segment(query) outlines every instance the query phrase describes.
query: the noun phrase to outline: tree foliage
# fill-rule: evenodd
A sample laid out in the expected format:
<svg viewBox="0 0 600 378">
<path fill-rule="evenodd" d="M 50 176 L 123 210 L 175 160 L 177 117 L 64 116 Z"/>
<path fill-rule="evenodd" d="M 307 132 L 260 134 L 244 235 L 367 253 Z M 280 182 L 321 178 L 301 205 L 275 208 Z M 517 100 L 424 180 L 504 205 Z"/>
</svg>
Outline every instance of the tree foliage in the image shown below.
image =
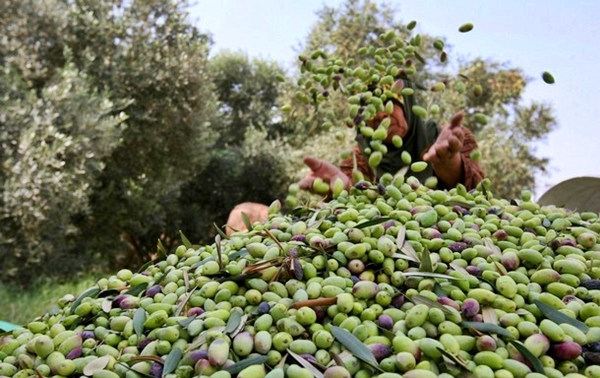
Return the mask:
<svg viewBox="0 0 600 378">
<path fill-rule="evenodd" d="M 3 191 L 1 212 L 2 218 L 1 227 L 4 272 L 11 276 L 17 274 L 17 268 L 25 271 L 37 267 L 48 258 L 57 257 L 55 252 L 68 250 L 79 233 L 71 218 L 76 214 L 88 212 L 90 205 L 88 198 L 96 180 L 105 168 L 104 160 L 119 143 L 126 115 L 115 111 L 115 105 L 103 94 L 91 88 L 88 77 L 74 68 L 71 63 L 58 72 L 38 94 L 34 90 L 28 89 L 16 73 L 7 68 L 3 69 L 0 81 L 4 87 L 0 117 L 2 121 L 0 140 L 4 153 L 1 160 L 2 164 Z"/>
<path fill-rule="evenodd" d="M 281 94 L 281 86 L 276 77 L 285 75 L 284 70 L 276 63 L 256 58 L 250 59 L 245 53 L 225 51 L 220 53 L 210 60 L 211 77 L 219 103 L 218 116 L 218 125 L 221 135 L 216 147 L 220 148 L 228 146 L 240 146 L 244 140 L 246 131 L 251 127 L 269 131 L 274 134 L 279 127 L 278 106 L 277 100 Z"/>
<path fill-rule="evenodd" d="M 16 256 L 35 255 L 34 260 L 42 262 L 45 255 L 98 256 L 103 260 L 121 261 L 126 256 L 143 257 L 155 248 L 157 239 L 166 224 L 167 206 L 178 197 L 180 186 L 208 164 L 211 148 L 218 136 L 218 131 L 211 127 L 216 108 L 216 101 L 207 66 L 210 39 L 188 21 L 185 1 L 57 0 L 7 0 L 0 5 L 0 63 L 5 73 L 17 78 L 21 86 L 14 86 L 12 97 L 28 99 L 19 103 L 20 110 L 9 108 L 11 102 L 2 103 L 3 110 L 11 113 L 9 118 L 16 126 L 2 136 L 4 142 L 20 152 L 29 143 L 38 150 L 28 150 L 37 161 L 23 160 L 25 151 L 13 156 L 20 164 L 9 161 L 3 165 L 4 198 L 25 198 L 18 183 L 21 177 L 30 177 L 40 196 L 32 205 L 36 211 L 26 214 L 37 222 L 30 222 L 45 254 L 41 256 L 20 241 L 30 238 L 21 221 L 10 212 L 4 219 L 12 231 L 3 235 L 7 252 Z M 78 235 L 67 246 L 49 241 L 41 228 L 35 229 L 35 225 L 45 221 L 51 222 L 61 236 L 60 227 Z M 111 131 L 127 117 L 126 127 L 118 128 L 116 141 Z M 46 167 L 39 157 L 57 157 Z M 7 213 L 12 202 L 5 201 L 3 212 Z M 82 201 L 71 201 L 74 195 L 80 196 Z M 60 160 L 67 160 L 67 164 L 60 166 Z M 47 217 L 59 213 L 61 218 Z M 44 144 L 44 138 L 53 140 Z"/>
</svg>

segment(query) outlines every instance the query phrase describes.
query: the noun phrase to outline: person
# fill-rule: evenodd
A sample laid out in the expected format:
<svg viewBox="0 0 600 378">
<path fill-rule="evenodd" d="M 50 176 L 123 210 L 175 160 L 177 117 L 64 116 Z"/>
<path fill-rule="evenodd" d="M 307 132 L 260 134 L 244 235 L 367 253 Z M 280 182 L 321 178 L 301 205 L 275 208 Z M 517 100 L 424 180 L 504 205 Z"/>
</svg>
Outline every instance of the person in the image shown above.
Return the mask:
<svg viewBox="0 0 600 378">
<path fill-rule="evenodd" d="M 394 175 L 406 167 L 401 158 L 403 150 L 409 152 L 413 161 L 424 161 L 429 163 L 423 172 L 407 172 L 423 182 L 429 177 L 434 176 L 438 179 L 438 189 L 450 189 L 461 183 L 470 191 L 485 177 L 480 164 L 471 158 L 471 153 L 478 148 L 477 142 L 472 132 L 462 125 L 463 114 L 459 112 L 454 116 L 449 124 L 440 126 L 431 120 L 425 122 L 419 117 L 412 113 L 412 106 L 416 104 L 413 95 L 397 95 L 392 100 L 394 107 L 390 116 L 385 112 L 377 113 L 368 123 L 374 130 L 385 117 L 391 117 L 387 136 L 384 141 L 387 151 L 382 160 L 375 170 L 370 167 L 365 151 L 369 146 L 369 140 L 358 131 L 355 139 L 357 143 L 353 149 L 353 156 L 342 161 L 339 167 L 327 161 L 311 157 L 305 157 L 303 161 L 312 171 L 298 184 L 302 189 L 312 191 L 314 180 L 318 177 L 332 186 L 336 179 L 340 178 L 347 189 L 354 184 L 353 180 L 354 160 L 356 160 L 356 167 L 366 179 L 373 182 L 379 180 L 383 174 L 388 173 Z M 230 224 L 241 224 L 241 212 L 233 210 L 230 216 Z M 395 135 L 402 137 L 403 143 L 399 149 L 394 146 L 392 141 Z M 411 81 L 400 77 L 401 83 L 395 82 L 404 87 L 413 87 Z"/>
<path fill-rule="evenodd" d="M 369 146 L 369 140 L 358 131 L 352 156 L 342 161 L 339 167 L 323 160 L 312 157 L 304 157 L 304 163 L 312 170 L 299 184 L 302 189 L 311 191 L 314 180 L 319 177 L 331 186 L 339 177 L 347 188 L 354 184 L 352 179 L 355 159 L 357 168 L 368 181 L 378 181 L 384 173 L 395 174 L 406 167 L 401 158 L 402 151 L 409 152 L 413 161 L 424 161 L 429 163 L 424 171 L 417 173 L 411 172 L 407 174 L 417 177 L 422 183 L 430 176 L 435 176 L 438 180 L 438 189 L 450 189 L 461 183 L 469 190 L 474 188 L 485 177 L 481 165 L 470 157 L 471 153 L 478 148 L 477 142 L 472 132 L 462 125 L 463 114 L 459 112 L 452 119 L 450 124 L 440 126 L 435 122 L 430 120 L 425 122 L 419 117 L 413 114 L 412 108 L 415 103 L 414 95 L 405 95 L 397 94 L 392 100 L 394 107 L 390 116 L 385 112 L 377 113 L 373 119 L 367 121 L 367 125 L 375 129 L 385 117 L 391 117 L 387 136 L 384 141 L 387 151 L 378 167 L 373 170 L 369 165 L 365 151 Z M 402 137 L 403 143 L 399 149 L 392 142 L 395 135 Z M 412 83 L 406 79 L 397 79 L 403 82 L 394 84 L 403 87 L 412 87 Z"/>
<path fill-rule="evenodd" d="M 238 231 L 248 231 L 243 218 L 242 213 L 246 214 L 251 225 L 255 222 L 265 222 L 268 217 L 268 206 L 254 202 L 243 202 L 234 207 L 229 214 L 226 224 L 226 235 L 229 236 Z"/>
</svg>

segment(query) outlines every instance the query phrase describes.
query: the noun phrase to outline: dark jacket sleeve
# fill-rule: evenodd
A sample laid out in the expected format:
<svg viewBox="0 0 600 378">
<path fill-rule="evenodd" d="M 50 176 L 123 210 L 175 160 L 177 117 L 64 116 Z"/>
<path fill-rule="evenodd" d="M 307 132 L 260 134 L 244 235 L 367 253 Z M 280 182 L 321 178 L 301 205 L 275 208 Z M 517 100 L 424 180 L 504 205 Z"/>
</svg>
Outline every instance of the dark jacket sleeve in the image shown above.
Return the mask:
<svg viewBox="0 0 600 378">
<path fill-rule="evenodd" d="M 463 147 L 461 153 L 463 168 L 463 175 L 461 181 L 468 191 L 469 190 L 474 189 L 480 181 L 482 181 L 485 176 L 481 166 L 478 162 L 472 160 L 470 156 L 472 152 L 478 148 L 478 144 L 474 135 L 468 128 L 462 126 L 464 134 Z"/>
<path fill-rule="evenodd" d="M 461 152 L 463 172 L 460 182 L 469 190 L 474 189 L 479 182 L 485 177 L 481 166 L 478 162 L 472 160 L 470 156 L 472 152 L 478 148 L 478 144 L 474 135 L 468 128 L 461 126 L 464 133 L 463 148 Z M 369 165 L 367 159 L 360 149 L 356 144 L 353 149 L 353 154 L 356 159 L 356 167 L 364 176 L 366 180 L 374 181 L 375 177 Z M 343 160 L 340 165 L 341 170 L 350 180 L 354 184 L 353 179 L 354 159 L 352 155 L 348 158 Z"/>
<path fill-rule="evenodd" d="M 365 156 L 360 149 L 357 143 L 353 149 L 352 156 L 348 158 L 343 160 L 340 165 L 340 169 L 350 180 L 353 185 L 354 183 L 353 177 L 352 173 L 354 169 L 354 156 L 356 159 L 356 167 L 358 171 L 362 172 L 366 180 L 368 180 L 372 182 L 375 181 L 375 177 L 371 169 Z"/>
</svg>

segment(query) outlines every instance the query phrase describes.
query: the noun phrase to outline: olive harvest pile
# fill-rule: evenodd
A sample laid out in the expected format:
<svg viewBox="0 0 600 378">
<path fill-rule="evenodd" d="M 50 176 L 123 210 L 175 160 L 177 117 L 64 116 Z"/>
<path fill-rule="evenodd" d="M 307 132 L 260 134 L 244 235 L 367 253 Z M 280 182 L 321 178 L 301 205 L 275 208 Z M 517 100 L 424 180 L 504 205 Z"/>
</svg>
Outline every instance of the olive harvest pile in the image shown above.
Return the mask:
<svg viewBox="0 0 600 378">
<path fill-rule="evenodd" d="M 87 376 L 96 378 L 181 377 L 407 377 L 600 377 L 600 291 L 596 281 L 600 276 L 600 221 L 597 214 L 537 205 L 526 191 L 519 200 L 495 199 L 487 189 L 487 179 L 469 193 L 461 185 L 448 191 L 430 189 L 411 177 L 396 176 L 392 181 L 375 184 L 361 182 L 327 202 L 316 202 L 281 215 L 278 201 L 271 203 L 269 220 L 253 224 L 250 231 L 218 236 L 212 245 L 193 246 L 186 241 L 172 254 L 136 273 L 124 269 L 76 296 L 66 295 L 52 311 L 0 339 L 0 376 L 14 377 Z"/>
</svg>

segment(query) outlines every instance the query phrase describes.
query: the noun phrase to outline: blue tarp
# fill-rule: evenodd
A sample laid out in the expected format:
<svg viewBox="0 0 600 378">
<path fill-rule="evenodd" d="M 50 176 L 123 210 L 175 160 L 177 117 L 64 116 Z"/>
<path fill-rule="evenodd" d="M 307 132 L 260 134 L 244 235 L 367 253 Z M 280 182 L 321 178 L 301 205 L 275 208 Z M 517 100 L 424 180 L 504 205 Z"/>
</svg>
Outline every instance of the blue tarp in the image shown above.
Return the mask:
<svg viewBox="0 0 600 378">
<path fill-rule="evenodd" d="M 1 321 L 0 319 L 0 332 L 9 332 L 22 327 L 19 325 L 13 324 L 5 321 Z"/>
</svg>

